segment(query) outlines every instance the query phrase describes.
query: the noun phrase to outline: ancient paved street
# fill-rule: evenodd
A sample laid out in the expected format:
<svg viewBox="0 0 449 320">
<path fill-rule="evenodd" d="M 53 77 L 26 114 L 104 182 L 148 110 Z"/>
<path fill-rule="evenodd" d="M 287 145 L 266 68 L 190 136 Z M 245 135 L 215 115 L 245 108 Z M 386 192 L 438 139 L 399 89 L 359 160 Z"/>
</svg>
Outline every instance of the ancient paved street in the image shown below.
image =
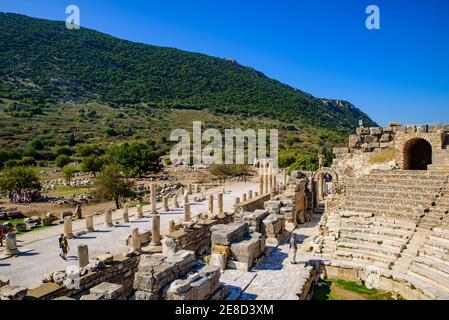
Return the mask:
<svg viewBox="0 0 449 320">
<path fill-rule="evenodd" d="M 40 284 L 45 274 L 59 270 L 65 270 L 66 265 L 77 264 L 77 246 L 82 243 L 89 245 L 89 253 L 91 257 L 107 252 L 114 254 L 122 253 L 128 250 L 124 242 L 119 240 L 126 238 L 131 232 L 131 228 L 137 227 L 142 230 L 151 230 L 151 220 L 149 213 L 151 206 L 144 206 L 145 219 L 135 220 L 135 208 L 129 208 L 130 224 L 118 224 L 112 228 L 103 227 L 104 216 L 95 216 L 94 221 L 96 232 L 83 235 L 69 240 L 70 249 L 67 262 L 60 258 L 57 238 L 63 231 L 63 225 L 52 227 L 18 236 L 18 245 L 22 253 L 16 257 L 0 260 L 0 274 L 2 278 L 10 279 L 12 285 L 20 285 L 28 287 L 34 287 Z M 258 185 L 254 182 L 236 183 L 226 186 L 224 197 L 224 211 L 232 211 L 235 197 L 240 197 L 249 190 L 258 191 Z M 182 208 L 168 213 L 161 213 L 161 233 L 165 234 L 170 220 L 179 220 L 183 218 Z M 208 211 L 208 200 L 191 205 L 192 216 Z M 85 220 L 73 221 L 73 229 L 74 233 L 85 229 Z M 215 193 L 214 209 L 217 209 L 217 193 L 222 191 L 224 187 L 218 187 L 207 191 L 206 195 Z M 119 221 L 122 217 L 122 212 L 118 211 L 113 214 L 114 221 Z M 162 203 L 158 203 L 158 208 L 162 207 Z"/>
<path fill-rule="evenodd" d="M 296 288 L 295 284 L 299 283 L 308 275 L 304 267 L 306 261 L 310 259 L 310 255 L 298 250 L 296 265 L 291 264 L 291 260 L 289 254 L 289 246 L 288 241 L 277 247 L 269 257 L 260 265 L 251 272 L 244 272 L 233 270 L 225 270 L 220 279 L 220 281 L 226 284 L 233 294 L 227 299 L 256 300 L 287 300 L 291 299 L 293 294 L 290 290 Z M 313 222 L 304 224 L 294 232 L 297 234 L 298 246 L 312 234 L 320 217 L 316 216 Z"/>
</svg>

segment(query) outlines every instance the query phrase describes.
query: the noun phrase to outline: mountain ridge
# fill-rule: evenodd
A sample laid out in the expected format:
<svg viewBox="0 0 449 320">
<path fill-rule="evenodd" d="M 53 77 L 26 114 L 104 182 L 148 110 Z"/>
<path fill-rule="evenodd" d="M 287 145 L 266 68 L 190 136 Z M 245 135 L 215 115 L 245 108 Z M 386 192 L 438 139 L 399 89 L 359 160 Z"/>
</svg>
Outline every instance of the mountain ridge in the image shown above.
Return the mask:
<svg viewBox="0 0 449 320">
<path fill-rule="evenodd" d="M 313 111 L 325 113 L 331 111 L 340 112 L 351 111 L 368 123 L 374 123 L 369 117 L 346 101 L 342 102 L 344 107 L 338 107 L 332 98 L 330 106 L 320 102 L 322 100 L 291 86 L 269 78 L 260 71 L 221 58 L 213 57 L 200 53 L 193 53 L 173 48 L 166 48 L 123 40 L 97 31 L 83 28 L 79 30 L 66 30 L 64 22 L 44 20 L 16 14 L 0 13 L 0 43 L 3 47 L 0 57 L 2 69 L 0 75 L 8 80 L 1 80 L 0 94 L 9 99 L 8 93 L 16 92 L 19 99 L 23 97 L 45 100 L 53 99 L 57 102 L 70 102 L 74 96 L 82 102 L 98 101 L 104 103 L 120 104 L 153 103 L 172 106 L 183 104 L 218 111 L 270 115 L 270 109 L 277 108 L 276 114 L 290 114 L 295 110 L 299 112 L 298 116 L 310 121 Z M 331 114 L 327 114 L 335 117 L 335 127 L 354 127 L 356 123 L 350 113 L 348 119 Z M 332 123 L 318 121 L 318 125 L 332 125 Z M 7 58 L 12 62 L 8 67 Z M 42 97 L 43 92 L 48 97 Z"/>
</svg>

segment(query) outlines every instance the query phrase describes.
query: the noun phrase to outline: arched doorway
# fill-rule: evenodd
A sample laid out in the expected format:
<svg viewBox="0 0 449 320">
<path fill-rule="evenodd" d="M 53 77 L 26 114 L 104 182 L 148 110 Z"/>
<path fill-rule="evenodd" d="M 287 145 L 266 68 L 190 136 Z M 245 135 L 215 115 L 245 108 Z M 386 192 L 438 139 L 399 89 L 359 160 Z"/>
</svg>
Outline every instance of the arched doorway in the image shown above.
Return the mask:
<svg viewBox="0 0 449 320">
<path fill-rule="evenodd" d="M 312 174 L 312 178 L 313 202 L 313 208 L 319 209 L 322 205 L 327 196 L 333 193 L 333 186 L 334 182 L 338 182 L 338 175 L 333 169 L 324 167 L 316 171 Z"/>
<path fill-rule="evenodd" d="M 404 170 L 427 170 L 428 165 L 432 164 L 432 147 L 430 143 L 424 139 L 417 138 L 408 141 L 404 146 Z"/>
</svg>

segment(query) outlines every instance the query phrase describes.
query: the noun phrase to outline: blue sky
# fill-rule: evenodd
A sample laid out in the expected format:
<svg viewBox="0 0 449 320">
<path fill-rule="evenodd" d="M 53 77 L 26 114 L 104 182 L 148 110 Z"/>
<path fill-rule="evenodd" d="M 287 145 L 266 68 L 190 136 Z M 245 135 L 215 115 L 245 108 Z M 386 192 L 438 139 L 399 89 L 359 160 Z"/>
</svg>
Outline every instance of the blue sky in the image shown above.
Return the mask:
<svg viewBox="0 0 449 320">
<path fill-rule="evenodd" d="M 107 0 L 45 0 L 1 0 L 0 11 L 20 13 L 35 17 L 58 20 L 66 20 L 65 8 L 72 3 L 79 6 L 81 13 L 81 26 L 110 34 L 128 40 L 198 52 L 220 57 L 230 57 L 245 65 L 251 66 L 274 78 L 319 97 L 343 99 L 351 102 L 364 111 L 382 126 L 396 119 L 405 123 L 428 123 L 449 122 L 449 0 L 328 0 L 324 1 L 294 0 L 230 0 L 226 1 L 200 0 L 183 1 L 175 0 Z M 365 8 L 372 3 L 381 9 L 381 30 L 366 30 L 365 25 Z"/>
</svg>

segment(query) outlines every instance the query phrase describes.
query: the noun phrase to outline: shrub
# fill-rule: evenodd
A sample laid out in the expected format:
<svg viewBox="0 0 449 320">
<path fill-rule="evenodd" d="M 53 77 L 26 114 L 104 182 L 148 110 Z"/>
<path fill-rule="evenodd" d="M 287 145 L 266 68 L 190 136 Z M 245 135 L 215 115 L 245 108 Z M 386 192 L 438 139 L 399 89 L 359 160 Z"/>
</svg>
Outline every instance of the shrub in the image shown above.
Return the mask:
<svg viewBox="0 0 449 320">
<path fill-rule="evenodd" d="M 56 166 L 60 168 L 62 168 L 70 163 L 71 161 L 70 157 L 66 155 L 60 155 L 56 158 L 55 162 Z"/>
</svg>

